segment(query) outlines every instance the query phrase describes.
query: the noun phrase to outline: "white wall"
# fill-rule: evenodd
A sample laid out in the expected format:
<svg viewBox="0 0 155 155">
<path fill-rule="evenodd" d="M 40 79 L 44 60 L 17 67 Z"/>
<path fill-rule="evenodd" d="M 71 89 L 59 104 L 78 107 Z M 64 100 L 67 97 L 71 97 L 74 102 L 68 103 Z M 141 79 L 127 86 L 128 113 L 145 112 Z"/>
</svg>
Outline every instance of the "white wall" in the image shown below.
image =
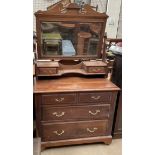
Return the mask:
<svg viewBox="0 0 155 155">
<path fill-rule="evenodd" d="M 109 39 L 110 38 L 116 38 L 117 34 L 119 19 L 119 17 L 121 9 L 121 0 L 109 0 L 108 3 L 107 11 L 107 15 L 109 15 L 109 17 L 107 22 L 106 31 Z"/>
<path fill-rule="evenodd" d="M 60 0 L 33 0 L 33 11 L 34 13 L 38 11 L 39 10 L 46 10 L 47 7 L 59 1 Z M 34 14 L 33 16 L 33 29 L 35 32 L 36 28 L 36 20 Z"/>
<path fill-rule="evenodd" d="M 117 38 L 122 38 L 122 8 L 121 6 L 120 14 L 118 27 Z"/>
</svg>

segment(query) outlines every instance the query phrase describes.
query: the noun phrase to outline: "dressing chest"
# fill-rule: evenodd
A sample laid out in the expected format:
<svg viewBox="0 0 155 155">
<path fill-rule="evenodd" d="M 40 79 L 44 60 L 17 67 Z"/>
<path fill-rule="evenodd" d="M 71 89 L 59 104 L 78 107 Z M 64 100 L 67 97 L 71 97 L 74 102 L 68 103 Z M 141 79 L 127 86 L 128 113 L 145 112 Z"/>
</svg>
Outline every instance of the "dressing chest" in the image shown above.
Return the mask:
<svg viewBox="0 0 155 155">
<path fill-rule="evenodd" d="M 110 144 L 112 140 L 111 132 L 112 130 L 113 118 L 115 107 L 115 103 L 119 89 L 118 87 L 111 82 L 107 80 L 108 70 L 108 65 L 105 59 L 105 55 L 103 39 L 106 23 L 108 16 L 104 13 L 97 13 L 89 4 L 72 3 L 68 0 L 63 0 L 47 8 L 47 11 L 39 11 L 35 13 L 36 17 L 37 39 L 37 59 L 35 60 L 36 80 L 34 80 L 34 93 L 36 117 L 37 136 L 41 138 L 41 144 L 42 150 L 49 147 L 100 142 L 107 144 Z"/>
<path fill-rule="evenodd" d="M 40 80 L 36 81 L 34 89 L 37 114 L 36 112 L 38 134 L 42 139 L 42 149 L 47 147 L 56 146 L 87 143 L 99 142 L 103 142 L 106 144 L 110 144 L 112 140 L 111 132 L 112 128 L 114 110 L 117 93 L 119 89 L 113 84 L 109 81 L 105 79 L 101 78 L 93 78 L 71 77 L 66 77 L 64 78 L 48 80 Z"/>
</svg>

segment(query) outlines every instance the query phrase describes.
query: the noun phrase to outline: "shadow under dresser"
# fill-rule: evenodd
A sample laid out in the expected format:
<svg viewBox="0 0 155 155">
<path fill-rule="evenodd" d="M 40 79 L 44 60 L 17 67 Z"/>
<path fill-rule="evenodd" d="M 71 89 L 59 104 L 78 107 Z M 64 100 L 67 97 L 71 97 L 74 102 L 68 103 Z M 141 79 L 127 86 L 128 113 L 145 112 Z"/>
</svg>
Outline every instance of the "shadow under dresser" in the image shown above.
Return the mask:
<svg viewBox="0 0 155 155">
<path fill-rule="evenodd" d="M 119 88 L 111 82 L 105 79 L 101 78 L 67 77 L 48 80 L 36 80 L 34 84 L 35 108 L 36 112 L 36 116 L 37 136 L 41 138 L 41 146 L 42 150 L 49 147 L 50 147 L 79 144 L 100 142 L 104 142 L 106 144 L 110 144 L 112 140 L 111 132 L 112 128 L 113 118 L 115 107 L 115 103 L 117 95 Z"/>
</svg>

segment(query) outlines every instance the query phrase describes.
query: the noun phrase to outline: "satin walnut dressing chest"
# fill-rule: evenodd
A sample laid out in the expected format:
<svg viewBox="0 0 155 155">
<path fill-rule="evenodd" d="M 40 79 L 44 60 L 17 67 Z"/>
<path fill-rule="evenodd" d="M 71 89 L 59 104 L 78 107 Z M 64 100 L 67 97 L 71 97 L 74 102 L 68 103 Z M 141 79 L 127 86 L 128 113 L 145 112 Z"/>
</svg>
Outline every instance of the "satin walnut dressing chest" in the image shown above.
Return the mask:
<svg viewBox="0 0 155 155">
<path fill-rule="evenodd" d="M 49 147 L 88 143 L 103 142 L 106 144 L 110 144 L 112 140 L 111 132 L 116 99 L 119 88 L 111 82 L 107 80 L 108 70 L 108 65 L 105 58 L 105 49 L 103 41 L 106 23 L 108 16 L 104 13 L 100 13 L 96 11 L 88 4 L 82 4 L 71 3 L 70 0 L 62 0 L 46 9 L 46 11 L 39 11 L 35 13 L 36 19 L 37 41 L 37 57 L 35 61 L 36 79 L 34 82 L 34 91 L 36 116 L 37 136 L 41 138 L 41 144 L 42 150 Z"/>
<path fill-rule="evenodd" d="M 111 132 L 112 128 L 113 117 L 117 93 L 119 89 L 113 84 L 109 81 L 105 79 L 101 78 L 94 78 L 70 77 L 57 79 L 47 80 L 41 80 L 36 82 L 34 89 L 36 105 L 37 115 L 37 131 L 42 140 L 42 149 L 53 146 L 57 146 L 86 143 L 103 142 L 106 144 L 110 144 L 112 140 Z"/>
</svg>

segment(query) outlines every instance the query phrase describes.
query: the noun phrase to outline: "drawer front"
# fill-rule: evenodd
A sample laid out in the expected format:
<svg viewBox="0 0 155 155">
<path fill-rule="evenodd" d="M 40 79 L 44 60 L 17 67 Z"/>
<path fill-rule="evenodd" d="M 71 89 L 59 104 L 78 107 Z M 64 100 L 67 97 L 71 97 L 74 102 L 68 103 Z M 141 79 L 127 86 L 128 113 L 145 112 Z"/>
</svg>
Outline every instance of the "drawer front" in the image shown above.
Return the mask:
<svg viewBox="0 0 155 155">
<path fill-rule="evenodd" d="M 98 102 L 102 103 L 106 102 L 106 103 L 111 101 L 112 93 L 110 92 L 103 92 L 99 93 L 95 92 L 93 93 L 80 93 L 79 96 L 79 102 L 82 103 L 94 103 Z"/>
<path fill-rule="evenodd" d="M 51 121 L 49 120 L 55 121 L 59 121 L 65 120 L 63 121 L 72 120 L 88 120 L 103 119 L 107 119 L 109 118 L 110 110 L 110 105 L 100 105 L 96 106 L 80 106 L 60 107 L 62 108 L 48 106 L 44 107 L 42 107 L 42 120 L 45 121 Z"/>
<path fill-rule="evenodd" d="M 56 74 L 57 73 L 57 69 L 55 68 L 38 68 L 38 73 L 41 75 L 47 75 Z"/>
<path fill-rule="evenodd" d="M 75 122 L 65 123 L 60 123 L 46 124 L 42 124 L 42 141 L 52 141 L 68 139 L 80 138 L 91 137 L 101 136 L 106 135 L 107 130 L 108 126 L 108 121 L 106 120 L 104 121 L 97 121 L 79 122 L 73 123 Z"/>
<path fill-rule="evenodd" d="M 103 67 L 88 67 L 88 72 L 91 73 L 106 73 L 106 69 Z"/>
<path fill-rule="evenodd" d="M 42 95 L 42 104 L 59 105 L 68 104 L 70 104 L 76 103 L 76 94 L 72 93 L 68 93 L 66 94 L 54 94 L 46 95 Z"/>
</svg>

